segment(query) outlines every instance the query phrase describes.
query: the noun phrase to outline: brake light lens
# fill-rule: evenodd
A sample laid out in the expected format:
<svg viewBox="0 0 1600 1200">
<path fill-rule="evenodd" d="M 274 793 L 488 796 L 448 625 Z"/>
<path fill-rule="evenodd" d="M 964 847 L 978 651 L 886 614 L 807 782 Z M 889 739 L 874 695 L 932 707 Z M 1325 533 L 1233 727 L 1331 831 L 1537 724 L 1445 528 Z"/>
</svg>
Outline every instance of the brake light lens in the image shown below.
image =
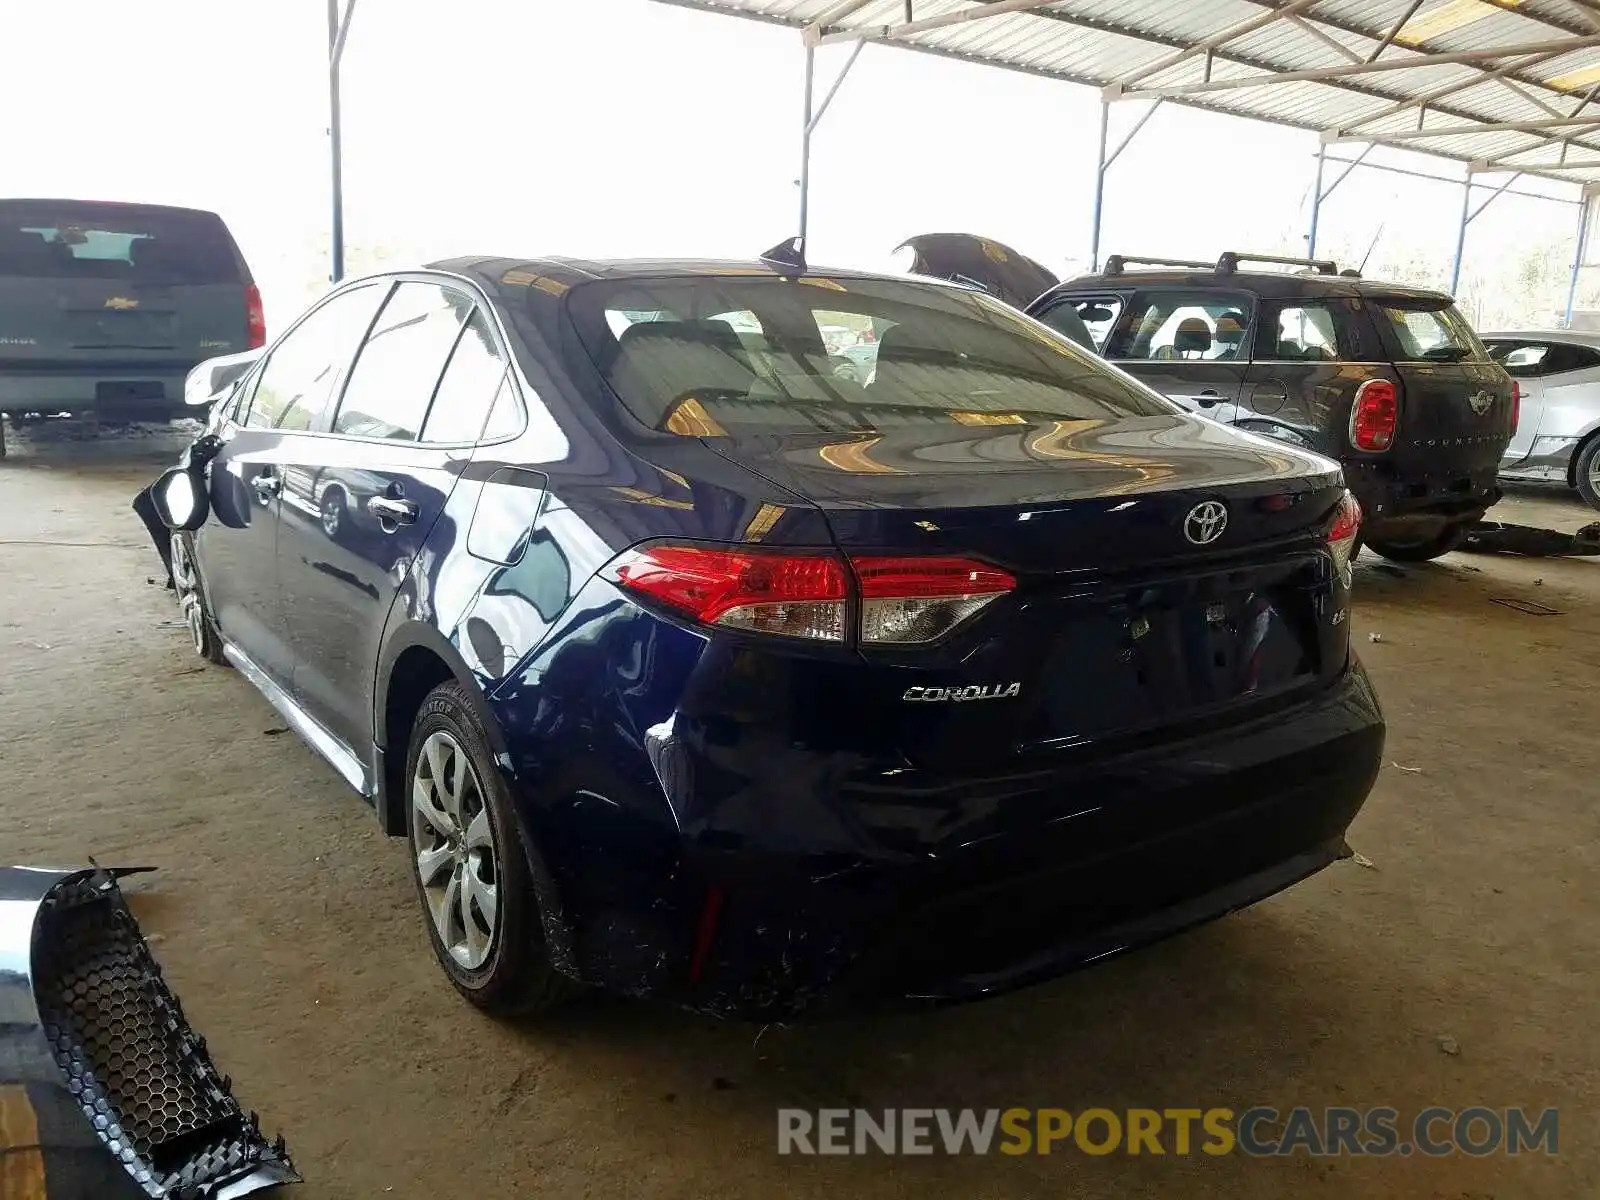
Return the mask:
<svg viewBox="0 0 1600 1200">
<path fill-rule="evenodd" d="M 933 641 L 1017 585 L 1015 578 L 1005 571 L 980 562 L 957 557 L 862 557 L 850 559 L 861 587 L 861 638 L 864 643 L 885 644 Z"/>
<path fill-rule="evenodd" d="M 1513 380 L 1513 398 L 1511 432 L 1514 436 L 1520 421 L 1520 409 L 1522 398 L 1520 383 Z"/>
<path fill-rule="evenodd" d="M 1355 449 L 1370 452 L 1386 451 L 1393 445 L 1398 421 L 1398 392 L 1394 383 L 1388 380 L 1374 379 L 1363 383 L 1356 394 L 1350 420 L 1350 442 Z"/>
<path fill-rule="evenodd" d="M 851 587 L 845 560 L 833 555 L 665 545 L 624 552 L 604 573 L 628 590 L 674 608 L 704 623 L 759 633 L 842 643 L 846 641 Z M 935 640 L 1017 585 L 1013 575 L 987 564 L 959 557 L 863 556 L 848 560 L 860 593 L 860 641 L 870 644 L 915 644 Z"/>
<path fill-rule="evenodd" d="M 260 292 L 256 285 L 252 284 L 247 287 L 246 294 L 248 349 L 255 349 L 264 346 L 266 342 L 266 327 L 263 304 Z"/>
<path fill-rule="evenodd" d="M 1328 544 L 1341 578 L 1347 585 L 1350 581 L 1351 565 L 1362 518 L 1362 514 L 1358 501 L 1346 490 L 1335 513 L 1334 520 L 1327 537 Z"/>
</svg>

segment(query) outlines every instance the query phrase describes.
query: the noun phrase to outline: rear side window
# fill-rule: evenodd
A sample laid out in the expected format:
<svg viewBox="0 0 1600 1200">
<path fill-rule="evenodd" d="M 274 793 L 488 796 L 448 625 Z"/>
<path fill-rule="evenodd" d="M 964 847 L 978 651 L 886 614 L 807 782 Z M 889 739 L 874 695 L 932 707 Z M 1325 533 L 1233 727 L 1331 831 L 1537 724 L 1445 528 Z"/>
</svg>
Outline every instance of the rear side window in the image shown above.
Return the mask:
<svg viewBox="0 0 1600 1200">
<path fill-rule="evenodd" d="M 1375 317 L 1390 333 L 1397 361 L 1455 362 L 1488 358 L 1487 353 L 1465 320 L 1452 304 L 1423 299 L 1376 297 L 1371 301 Z"/>
<path fill-rule="evenodd" d="M 1551 375 L 1592 369 L 1600 365 L 1600 351 L 1588 346 L 1581 346 L 1565 343 L 1556 343 L 1549 346 L 1549 351 L 1542 364 L 1541 375 Z"/>
<path fill-rule="evenodd" d="M 410 441 L 417 438 L 449 356 L 474 303 L 466 295 L 429 283 L 410 281 L 399 283 L 381 310 L 356 359 L 332 429 L 337 433 L 363 437 Z"/>
<path fill-rule="evenodd" d="M 1553 347 L 1547 343 L 1525 343 L 1497 341 L 1486 343 L 1491 357 L 1500 363 L 1513 377 L 1524 378 L 1538 377 L 1546 373 L 1546 362 Z"/>
<path fill-rule="evenodd" d="M 1113 330 L 1106 348 L 1106 357 L 1116 360 L 1155 361 L 1201 360 L 1236 360 L 1248 358 L 1245 340 L 1254 306 L 1251 297 L 1242 293 L 1174 290 L 1137 293 Z"/>
<path fill-rule="evenodd" d="M 249 427 L 307 431 L 325 428 L 325 413 L 337 390 L 337 386 L 387 289 L 385 284 L 358 286 L 323 303 L 287 334 L 264 362 L 244 424 Z"/>
<path fill-rule="evenodd" d="M 475 310 L 461 334 L 436 390 L 423 427 L 421 441 L 449 444 L 472 442 L 479 439 L 506 373 L 506 365 L 497 348 L 487 320 L 481 309 Z"/>
<path fill-rule="evenodd" d="M 155 284 L 249 283 L 232 239 L 219 217 L 212 213 L 155 207 L 65 202 L 0 202 L 0 276 L 61 280 L 74 279 L 117 280 Z"/>
<path fill-rule="evenodd" d="M 1264 355 L 1268 358 L 1287 361 L 1336 361 L 1351 358 L 1350 348 L 1341 344 L 1339 333 L 1341 322 L 1336 321 L 1333 310 L 1327 305 L 1304 304 L 1284 307 L 1278 312 L 1275 327 L 1267 331 L 1274 339 Z"/>
</svg>

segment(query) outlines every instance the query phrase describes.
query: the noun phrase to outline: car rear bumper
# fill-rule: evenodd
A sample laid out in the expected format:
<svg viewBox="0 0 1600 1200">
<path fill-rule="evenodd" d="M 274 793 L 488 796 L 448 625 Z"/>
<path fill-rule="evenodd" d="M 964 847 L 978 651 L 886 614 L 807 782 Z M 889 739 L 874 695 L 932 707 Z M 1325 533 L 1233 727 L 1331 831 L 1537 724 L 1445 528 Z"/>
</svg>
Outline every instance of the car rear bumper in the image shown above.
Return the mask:
<svg viewBox="0 0 1600 1200">
<path fill-rule="evenodd" d="M 1363 535 L 1368 541 L 1390 539 L 1411 540 L 1432 537 L 1450 526 L 1478 520 L 1503 495 L 1496 482 L 1497 468 L 1491 464 L 1454 469 L 1444 463 L 1435 471 L 1397 473 L 1388 462 L 1344 462 L 1347 483 L 1363 508 Z"/>
<path fill-rule="evenodd" d="M 1136 753 L 984 777 L 929 779 L 908 771 L 821 768 L 803 795 L 791 784 L 795 766 L 775 761 L 770 786 L 749 790 L 746 810 L 722 816 L 715 829 L 667 833 L 627 816 L 628 806 L 610 799 L 543 817 L 543 851 L 557 875 L 568 969 L 587 982 L 634 994 L 654 994 L 718 1014 L 761 1017 L 836 1005 L 964 1000 L 1032 983 L 1235 910 L 1282 889 L 1347 854 L 1343 835 L 1372 787 L 1381 759 L 1385 725 L 1369 682 L 1355 660 L 1336 685 L 1271 716 Z M 849 853 L 790 850 L 785 831 L 819 826 L 875 830 L 874 845 Z M 947 828 L 986 830 L 942 839 Z"/>
<path fill-rule="evenodd" d="M 162 363 L 150 365 L 124 364 L 65 369 L 0 368 L 0 411 L 12 414 L 70 412 L 75 414 L 94 413 L 107 417 L 126 416 L 130 418 L 184 414 L 184 383 L 189 367 L 182 364 Z"/>
</svg>

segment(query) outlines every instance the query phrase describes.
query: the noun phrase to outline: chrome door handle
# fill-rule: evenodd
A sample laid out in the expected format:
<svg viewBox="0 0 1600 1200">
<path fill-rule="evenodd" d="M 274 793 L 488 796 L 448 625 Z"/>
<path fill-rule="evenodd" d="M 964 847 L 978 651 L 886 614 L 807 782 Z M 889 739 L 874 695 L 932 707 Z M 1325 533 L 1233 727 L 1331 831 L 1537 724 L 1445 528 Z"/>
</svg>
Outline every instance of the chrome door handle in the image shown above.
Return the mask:
<svg viewBox="0 0 1600 1200">
<path fill-rule="evenodd" d="M 281 479 L 269 470 L 253 477 L 250 482 L 253 489 L 259 501 L 264 504 L 268 503 L 281 493 Z"/>
<path fill-rule="evenodd" d="M 415 502 L 383 496 L 374 496 L 368 500 L 367 506 L 370 513 L 381 522 L 397 525 L 414 523 L 418 514 L 418 507 Z"/>
</svg>

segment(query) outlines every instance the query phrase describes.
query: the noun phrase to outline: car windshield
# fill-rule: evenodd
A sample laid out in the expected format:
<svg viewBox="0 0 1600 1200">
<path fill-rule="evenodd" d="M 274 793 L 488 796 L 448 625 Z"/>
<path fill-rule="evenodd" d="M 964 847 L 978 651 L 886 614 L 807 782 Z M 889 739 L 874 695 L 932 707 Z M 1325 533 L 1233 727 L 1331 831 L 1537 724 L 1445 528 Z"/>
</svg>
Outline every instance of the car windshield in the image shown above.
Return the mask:
<svg viewBox="0 0 1600 1200">
<path fill-rule="evenodd" d="M 632 414 L 650 427 L 689 436 L 717 435 L 734 427 L 835 432 L 934 421 L 971 425 L 1028 424 L 1036 420 L 1099 420 L 1172 413 L 1171 405 L 1060 335 L 985 295 L 931 284 L 859 278 L 706 276 L 598 282 L 574 288 L 569 303 L 582 342 L 598 368 Z"/>
<path fill-rule="evenodd" d="M 1488 358 L 1488 353 L 1456 308 L 1447 301 L 1390 297 L 1376 297 L 1374 303 L 1377 311 L 1392 331 L 1402 361 L 1427 361 L 1450 362 Z"/>
<path fill-rule="evenodd" d="M 0 201 L 0 276 L 51 279 L 110 279 L 159 284 L 193 284 L 243 282 L 240 264 L 220 217 L 202 212 L 139 206 L 64 202 Z"/>
</svg>

